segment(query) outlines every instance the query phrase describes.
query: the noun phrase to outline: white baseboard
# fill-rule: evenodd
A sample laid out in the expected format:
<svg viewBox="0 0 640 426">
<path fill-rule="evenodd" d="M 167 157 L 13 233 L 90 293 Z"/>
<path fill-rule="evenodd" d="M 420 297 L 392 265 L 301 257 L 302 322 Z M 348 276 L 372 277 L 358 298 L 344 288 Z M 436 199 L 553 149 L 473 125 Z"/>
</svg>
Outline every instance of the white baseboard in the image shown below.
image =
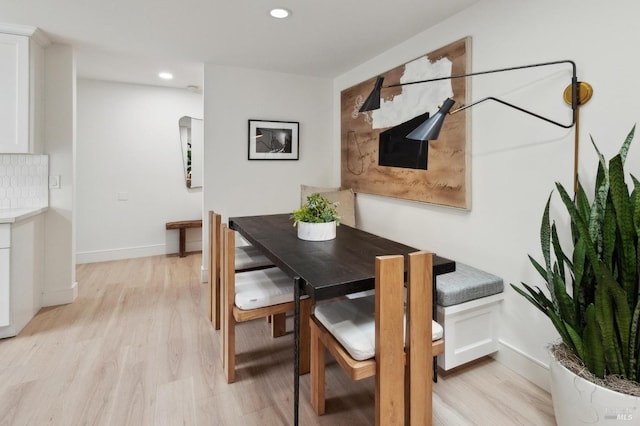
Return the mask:
<svg viewBox="0 0 640 426">
<path fill-rule="evenodd" d="M 78 293 L 78 283 L 74 282 L 72 286 L 68 289 L 61 290 L 49 292 L 44 292 L 42 295 L 42 305 L 43 307 L 60 305 L 72 303 L 77 297 Z"/>
<path fill-rule="evenodd" d="M 76 264 L 91 263 L 116 260 L 171 254 L 178 253 L 178 245 L 158 244 L 143 246 L 118 248 L 80 252 L 76 252 Z M 187 252 L 202 251 L 202 241 L 197 241 L 187 241 L 186 246 Z"/>
<path fill-rule="evenodd" d="M 76 252 L 76 264 L 90 263 L 125 259 L 161 255 L 166 254 L 166 244 L 158 244 L 160 245 L 155 245 L 132 247 L 90 251 L 80 252 Z"/>
<path fill-rule="evenodd" d="M 525 353 L 519 349 L 499 338 L 499 351 L 492 355 L 494 359 L 538 386 L 548 392 L 550 392 L 550 378 L 549 365 Z"/>
</svg>

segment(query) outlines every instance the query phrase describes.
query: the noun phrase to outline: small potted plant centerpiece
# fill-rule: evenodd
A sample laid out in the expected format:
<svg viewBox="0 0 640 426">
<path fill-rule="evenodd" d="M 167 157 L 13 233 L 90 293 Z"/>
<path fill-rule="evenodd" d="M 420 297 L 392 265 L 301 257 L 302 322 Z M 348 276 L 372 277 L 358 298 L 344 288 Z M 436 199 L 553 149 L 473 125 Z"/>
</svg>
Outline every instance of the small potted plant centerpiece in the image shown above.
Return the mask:
<svg viewBox="0 0 640 426">
<path fill-rule="evenodd" d="M 337 203 L 332 202 L 325 197 L 318 193 L 313 193 L 307 197 L 306 202 L 298 209 L 293 211 L 291 216 L 294 220 L 293 226 L 297 226 L 298 230 L 298 238 L 310 241 L 324 241 L 336 238 L 336 227 L 339 223 L 339 217 L 336 210 Z"/>
</svg>

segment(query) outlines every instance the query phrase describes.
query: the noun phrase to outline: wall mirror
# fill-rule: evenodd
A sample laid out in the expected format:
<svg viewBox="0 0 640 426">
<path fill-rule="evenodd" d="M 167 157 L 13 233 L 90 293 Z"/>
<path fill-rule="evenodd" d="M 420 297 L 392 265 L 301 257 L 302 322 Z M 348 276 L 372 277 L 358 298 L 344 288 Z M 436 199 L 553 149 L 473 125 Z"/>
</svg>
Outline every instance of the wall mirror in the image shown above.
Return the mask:
<svg viewBox="0 0 640 426">
<path fill-rule="evenodd" d="M 203 173 L 203 145 L 204 141 L 203 134 L 203 120 L 187 116 L 184 116 L 179 119 L 179 131 L 186 184 L 187 188 L 193 188 L 202 187 Z"/>
</svg>

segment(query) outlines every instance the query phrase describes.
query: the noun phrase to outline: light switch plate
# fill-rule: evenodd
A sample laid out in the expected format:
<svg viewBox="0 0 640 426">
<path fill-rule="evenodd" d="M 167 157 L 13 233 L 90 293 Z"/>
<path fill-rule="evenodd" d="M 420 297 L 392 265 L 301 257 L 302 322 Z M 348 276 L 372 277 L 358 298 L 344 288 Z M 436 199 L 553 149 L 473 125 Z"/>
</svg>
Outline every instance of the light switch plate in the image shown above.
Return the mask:
<svg viewBox="0 0 640 426">
<path fill-rule="evenodd" d="M 59 189 L 61 186 L 61 179 L 60 175 L 52 175 L 54 176 L 49 176 L 49 188 L 52 189 Z"/>
</svg>

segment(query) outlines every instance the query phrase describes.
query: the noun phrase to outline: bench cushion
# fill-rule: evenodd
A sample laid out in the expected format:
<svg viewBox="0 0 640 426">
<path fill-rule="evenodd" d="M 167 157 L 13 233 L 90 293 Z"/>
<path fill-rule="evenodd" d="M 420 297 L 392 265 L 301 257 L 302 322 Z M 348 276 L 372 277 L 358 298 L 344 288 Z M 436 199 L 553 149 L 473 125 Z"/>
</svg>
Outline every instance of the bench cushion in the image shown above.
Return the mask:
<svg viewBox="0 0 640 426">
<path fill-rule="evenodd" d="M 374 312 L 375 302 L 375 296 L 367 296 L 354 299 L 347 299 L 315 305 L 314 316 L 324 326 L 349 353 L 352 358 L 360 361 L 375 357 L 375 316 Z M 432 325 L 432 339 L 437 340 L 443 337 L 443 328 L 433 320 Z"/>
<path fill-rule="evenodd" d="M 436 276 L 437 291 L 436 298 L 437 305 L 443 306 L 443 307 L 460 304 L 472 300 L 503 292 L 503 280 L 499 277 L 456 261 L 456 271 L 449 273 Z"/>
<path fill-rule="evenodd" d="M 239 271 L 262 268 L 264 267 L 273 266 L 273 263 L 265 256 L 261 252 L 261 251 L 252 245 L 236 246 L 235 253 L 235 270 Z"/>
<path fill-rule="evenodd" d="M 235 273 L 235 303 L 237 307 L 243 310 L 254 309 L 293 301 L 293 279 L 284 273 L 281 269 L 273 267 L 259 270 Z"/>
</svg>

